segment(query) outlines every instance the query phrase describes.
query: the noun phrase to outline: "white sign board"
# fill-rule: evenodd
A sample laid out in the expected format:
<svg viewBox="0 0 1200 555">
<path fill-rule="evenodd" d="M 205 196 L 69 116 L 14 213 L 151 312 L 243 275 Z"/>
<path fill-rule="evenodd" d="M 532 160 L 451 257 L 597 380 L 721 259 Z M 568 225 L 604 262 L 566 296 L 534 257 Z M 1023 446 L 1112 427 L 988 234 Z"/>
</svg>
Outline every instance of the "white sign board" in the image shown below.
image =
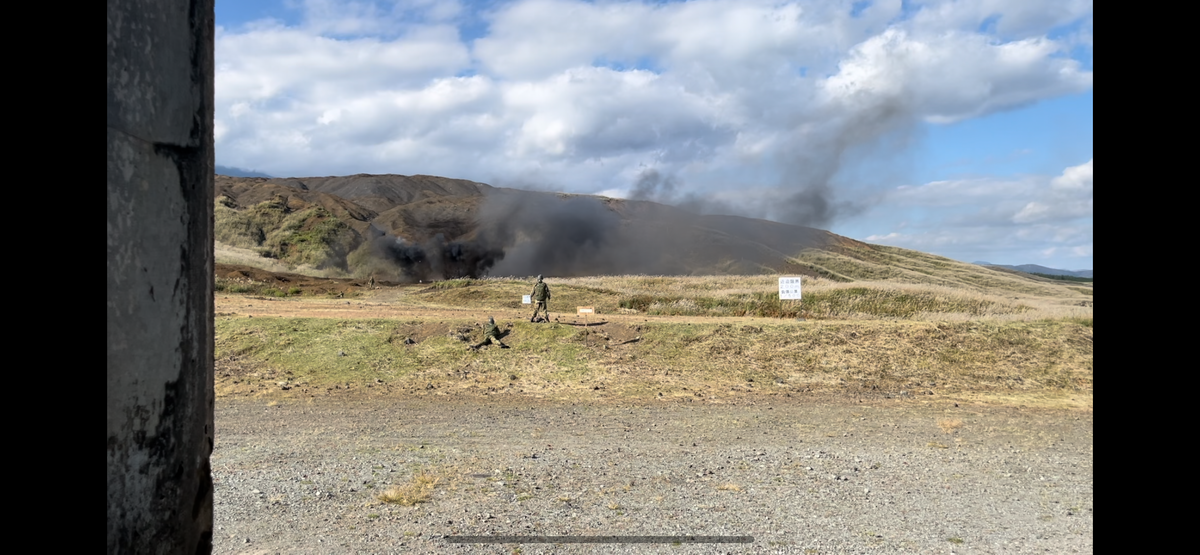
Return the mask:
<svg viewBox="0 0 1200 555">
<path fill-rule="evenodd" d="M 524 295 L 523 298 L 522 303 L 525 304 L 532 304 L 531 295 Z"/>
<path fill-rule="evenodd" d="M 801 276 L 785 276 L 779 278 L 779 298 L 782 300 L 801 300 Z"/>
<path fill-rule="evenodd" d="M 594 307 L 577 307 L 577 313 L 581 315 L 588 314 L 594 314 Z"/>
</svg>

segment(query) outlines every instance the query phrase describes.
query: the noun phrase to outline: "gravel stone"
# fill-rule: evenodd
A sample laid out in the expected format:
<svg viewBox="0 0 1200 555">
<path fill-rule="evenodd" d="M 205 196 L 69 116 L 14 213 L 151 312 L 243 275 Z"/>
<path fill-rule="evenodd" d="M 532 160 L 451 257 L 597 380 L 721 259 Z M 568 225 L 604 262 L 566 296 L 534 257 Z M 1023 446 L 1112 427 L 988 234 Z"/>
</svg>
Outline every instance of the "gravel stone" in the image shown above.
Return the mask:
<svg viewBox="0 0 1200 555">
<path fill-rule="evenodd" d="M 653 402 L 647 405 L 581 405 L 502 397 L 457 401 L 450 395 L 433 399 L 319 399 L 273 403 L 263 399 L 218 399 L 216 406 L 216 445 L 211 459 L 214 479 L 214 553 L 245 553 L 252 537 L 255 553 L 513 553 L 514 544 L 452 544 L 446 535 L 753 536 L 750 544 L 523 544 L 522 553 L 908 553 L 1085 553 L 1093 551 L 1093 413 L 923 404 L 918 401 L 881 401 L 875 404 L 787 402 L 726 404 Z M 408 484 L 423 470 L 439 478 L 427 502 L 411 506 L 382 503 L 376 497 L 390 486 Z M 942 418 L 961 419 L 963 426 L 948 434 L 936 426 Z"/>
</svg>

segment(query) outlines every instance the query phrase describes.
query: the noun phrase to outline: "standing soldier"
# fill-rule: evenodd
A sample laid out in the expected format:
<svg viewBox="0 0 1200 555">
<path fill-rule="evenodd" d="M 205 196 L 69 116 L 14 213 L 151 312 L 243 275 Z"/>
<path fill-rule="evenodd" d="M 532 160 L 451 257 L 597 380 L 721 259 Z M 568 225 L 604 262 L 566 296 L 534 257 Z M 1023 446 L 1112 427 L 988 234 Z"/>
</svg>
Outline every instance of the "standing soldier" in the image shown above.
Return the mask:
<svg viewBox="0 0 1200 555">
<path fill-rule="evenodd" d="M 534 287 L 531 295 L 535 309 L 530 321 L 536 323 L 539 311 L 544 311 L 545 316 L 544 320 L 549 323 L 549 316 L 547 303 L 551 296 L 548 286 L 544 283 L 542 275 L 537 275 L 537 282 Z"/>
<path fill-rule="evenodd" d="M 493 317 L 489 316 L 489 320 L 484 332 L 483 341 L 480 343 L 471 347 L 471 349 L 476 350 L 491 343 L 499 344 L 501 348 L 507 349 L 509 346 L 503 343 L 500 339 L 501 333 L 495 322 Z"/>
</svg>

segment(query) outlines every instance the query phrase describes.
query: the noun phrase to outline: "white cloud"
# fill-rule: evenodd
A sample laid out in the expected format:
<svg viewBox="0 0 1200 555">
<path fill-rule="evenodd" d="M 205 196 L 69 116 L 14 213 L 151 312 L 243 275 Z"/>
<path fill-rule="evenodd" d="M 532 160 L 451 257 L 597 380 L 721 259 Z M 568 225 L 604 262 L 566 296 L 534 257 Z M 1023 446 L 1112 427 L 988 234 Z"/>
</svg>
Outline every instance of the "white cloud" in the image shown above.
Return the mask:
<svg viewBox="0 0 1200 555">
<path fill-rule="evenodd" d="M 952 226 L 940 226 L 931 224 L 908 233 L 894 232 L 869 236 L 864 241 L 933 253 L 964 261 L 986 260 L 991 262 L 1016 264 L 1029 263 L 1034 256 L 1057 261 L 1062 266 L 1078 267 L 1080 260 L 1075 260 L 1070 264 L 1063 264 L 1068 259 L 1086 259 L 1082 264 L 1090 268 L 1093 242 L 1091 225 L 1082 226 L 1067 233 L 1061 233 L 1054 226 L 1040 225 L 1020 230 L 985 225 L 964 227 Z"/>
<path fill-rule="evenodd" d="M 890 29 L 854 47 L 836 75 L 822 83 L 822 92 L 829 102 L 845 104 L 850 111 L 890 103 L 935 123 L 948 123 L 1030 103 L 1039 99 L 1087 90 L 1092 84 L 1092 73 L 1083 70 L 1077 61 L 1056 57 L 1064 45 L 1042 37 L 999 43 L 988 37 L 970 33 L 952 32 L 932 37 L 917 38 L 899 29 Z"/>
<path fill-rule="evenodd" d="M 1089 218 L 1093 216 L 1092 182 L 1092 169 L 1093 161 L 1089 161 L 1083 164 L 1066 168 L 1060 175 L 1053 178 L 1035 175 L 1009 179 L 981 178 L 937 181 L 917 186 L 901 186 L 883 196 L 880 201 L 896 207 L 947 208 L 976 207 L 969 213 L 957 215 L 948 222 L 968 222 L 996 224 L 1007 222 L 1022 224 Z"/>
<path fill-rule="evenodd" d="M 935 253 L 967 261 L 1007 259 L 1009 263 L 1023 263 L 1019 257 L 1072 261 L 1072 267 L 1082 259 L 1089 266 L 1092 258 L 1094 218 L 1092 198 L 1093 160 L 1067 168 L 1057 176 L 1028 176 L 1012 180 L 978 179 L 934 182 L 918 186 L 900 187 L 880 199 L 880 204 L 901 218 L 897 223 L 882 225 L 883 229 L 869 234 L 865 240 Z M 867 213 L 865 219 L 877 218 L 879 214 Z"/>
<path fill-rule="evenodd" d="M 1032 200 L 1013 216 L 1013 221 L 1019 223 L 1032 223 L 1054 221 L 1067 221 L 1080 218 L 1091 218 L 1093 214 L 1093 160 L 1083 164 L 1066 168 L 1062 174 L 1051 181 L 1038 200 Z"/>
<path fill-rule="evenodd" d="M 1093 187 L 1093 160 L 1090 160 L 1083 164 L 1065 169 L 1062 175 L 1055 178 L 1052 182 L 1053 188 L 1066 192 L 1076 192 L 1083 194 L 1091 195 Z"/>
<path fill-rule="evenodd" d="M 887 202 L 905 206 L 942 207 L 960 206 L 966 204 L 985 205 L 992 204 L 1024 195 L 1031 195 L 1040 185 L 1044 186 L 1046 180 L 1033 177 L 1006 179 L 983 178 L 936 181 L 917 186 L 900 186 L 886 196 Z"/>
<path fill-rule="evenodd" d="M 345 99 L 380 91 L 423 86 L 431 78 L 456 73 L 468 67 L 469 55 L 467 48 L 459 42 L 456 30 L 449 25 L 419 29 L 399 39 L 386 40 L 370 37 L 340 40 L 314 35 L 300 29 L 278 28 L 262 29 L 244 33 L 218 32 L 216 51 L 217 62 L 215 75 L 219 102 L 231 100 L 263 101 L 285 97 L 300 97 L 332 106 Z"/>
<path fill-rule="evenodd" d="M 500 10 L 491 21 L 491 33 L 475 42 L 474 51 L 486 70 L 499 77 L 517 80 L 537 80 L 546 78 L 566 70 L 591 65 L 596 58 L 623 59 L 636 58 L 638 54 L 647 50 L 646 38 L 653 25 L 651 8 L 639 3 L 613 3 L 600 5 L 568 0 L 526 0 Z"/>
<path fill-rule="evenodd" d="M 664 4 L 631 1 L 523 0 L 496 6 L 482 15 L 491 26 L 473 43 L 462 38 L 458 26 L 468 15 L 461 4 L 419 0 L 384 3 L 304 1 L 302 24 L 292 27 L 269 21 L 217 32 L 217 148 L 221 163 L 279 174 L 432 173 L 509 185 L 541 186 L 573 191 L 627 190 L 645 167 L 679 178 L 685 193 L 717 196 L 717 188 L 737 188 L 725 206 L 739 206 L 747 213 L 823 225 L 838 212 L 837 176 L 852 149 L 905 130 L 918 121 L 957 121 L 1092 87 L 1092 74 L 1066 55 L 1067 44 L 1047 38 L 1046 30 L 1090 16 L 1090 2 L 926 2 L 906 14 L 898 0 L 879 1 L 853 16 L 850 2 L 696 1 Z M 1009 217 L 1038 220 L 1079 213 L 1031 196 L 1022 204 L 1004 207 Z M 946 195 L 989 195 L 983 184 L 929 184 L 894 197 L 904 202 L 920 202 L 944 188 Z M 796 210 L 787 200 L 825 206 L 819 210 Z M 991 17 L 994 30 L 977 30 Z"/>
</svg>

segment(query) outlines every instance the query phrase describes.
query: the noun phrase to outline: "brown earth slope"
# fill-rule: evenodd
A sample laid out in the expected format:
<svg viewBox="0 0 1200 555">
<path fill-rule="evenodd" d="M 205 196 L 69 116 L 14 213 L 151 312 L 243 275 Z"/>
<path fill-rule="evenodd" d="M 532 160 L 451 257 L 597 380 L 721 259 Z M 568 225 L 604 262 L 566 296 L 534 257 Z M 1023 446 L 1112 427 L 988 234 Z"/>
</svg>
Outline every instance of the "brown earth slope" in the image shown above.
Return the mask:
<svg viewBox="0 0 1200 555">
<path fill-rule="evenodd" d="M 267 258 L 278 258 L 294 265 L 305 262 L 317 267 L 335 267 L 354 275 L 387 275 L 397 280 L 467 276 L 551 274 L 561 276 L 609 274 L 752 274 L 781 272 L 811 274 L 807 267 L 787 260 L 806 248 L 837 252 L 843 248 L 867 248 L 871 246 L 821 230 L 735 216 L 700 215 L 652 202 L 496 188 L 481 183 L 430 176 L 356 175 L 341 177 L 267 179 L 216 176 L 218 242 L 259 250 Z M 328 231 L 319 237 L 280 235 L 281 226 L 293 235 L 324 223 Z M 292 253 L 308 249 L 302 261 L 276 244 L 293 245 Z M 324 248 L 319 256 L 309 251 Z"/>
</svg>

